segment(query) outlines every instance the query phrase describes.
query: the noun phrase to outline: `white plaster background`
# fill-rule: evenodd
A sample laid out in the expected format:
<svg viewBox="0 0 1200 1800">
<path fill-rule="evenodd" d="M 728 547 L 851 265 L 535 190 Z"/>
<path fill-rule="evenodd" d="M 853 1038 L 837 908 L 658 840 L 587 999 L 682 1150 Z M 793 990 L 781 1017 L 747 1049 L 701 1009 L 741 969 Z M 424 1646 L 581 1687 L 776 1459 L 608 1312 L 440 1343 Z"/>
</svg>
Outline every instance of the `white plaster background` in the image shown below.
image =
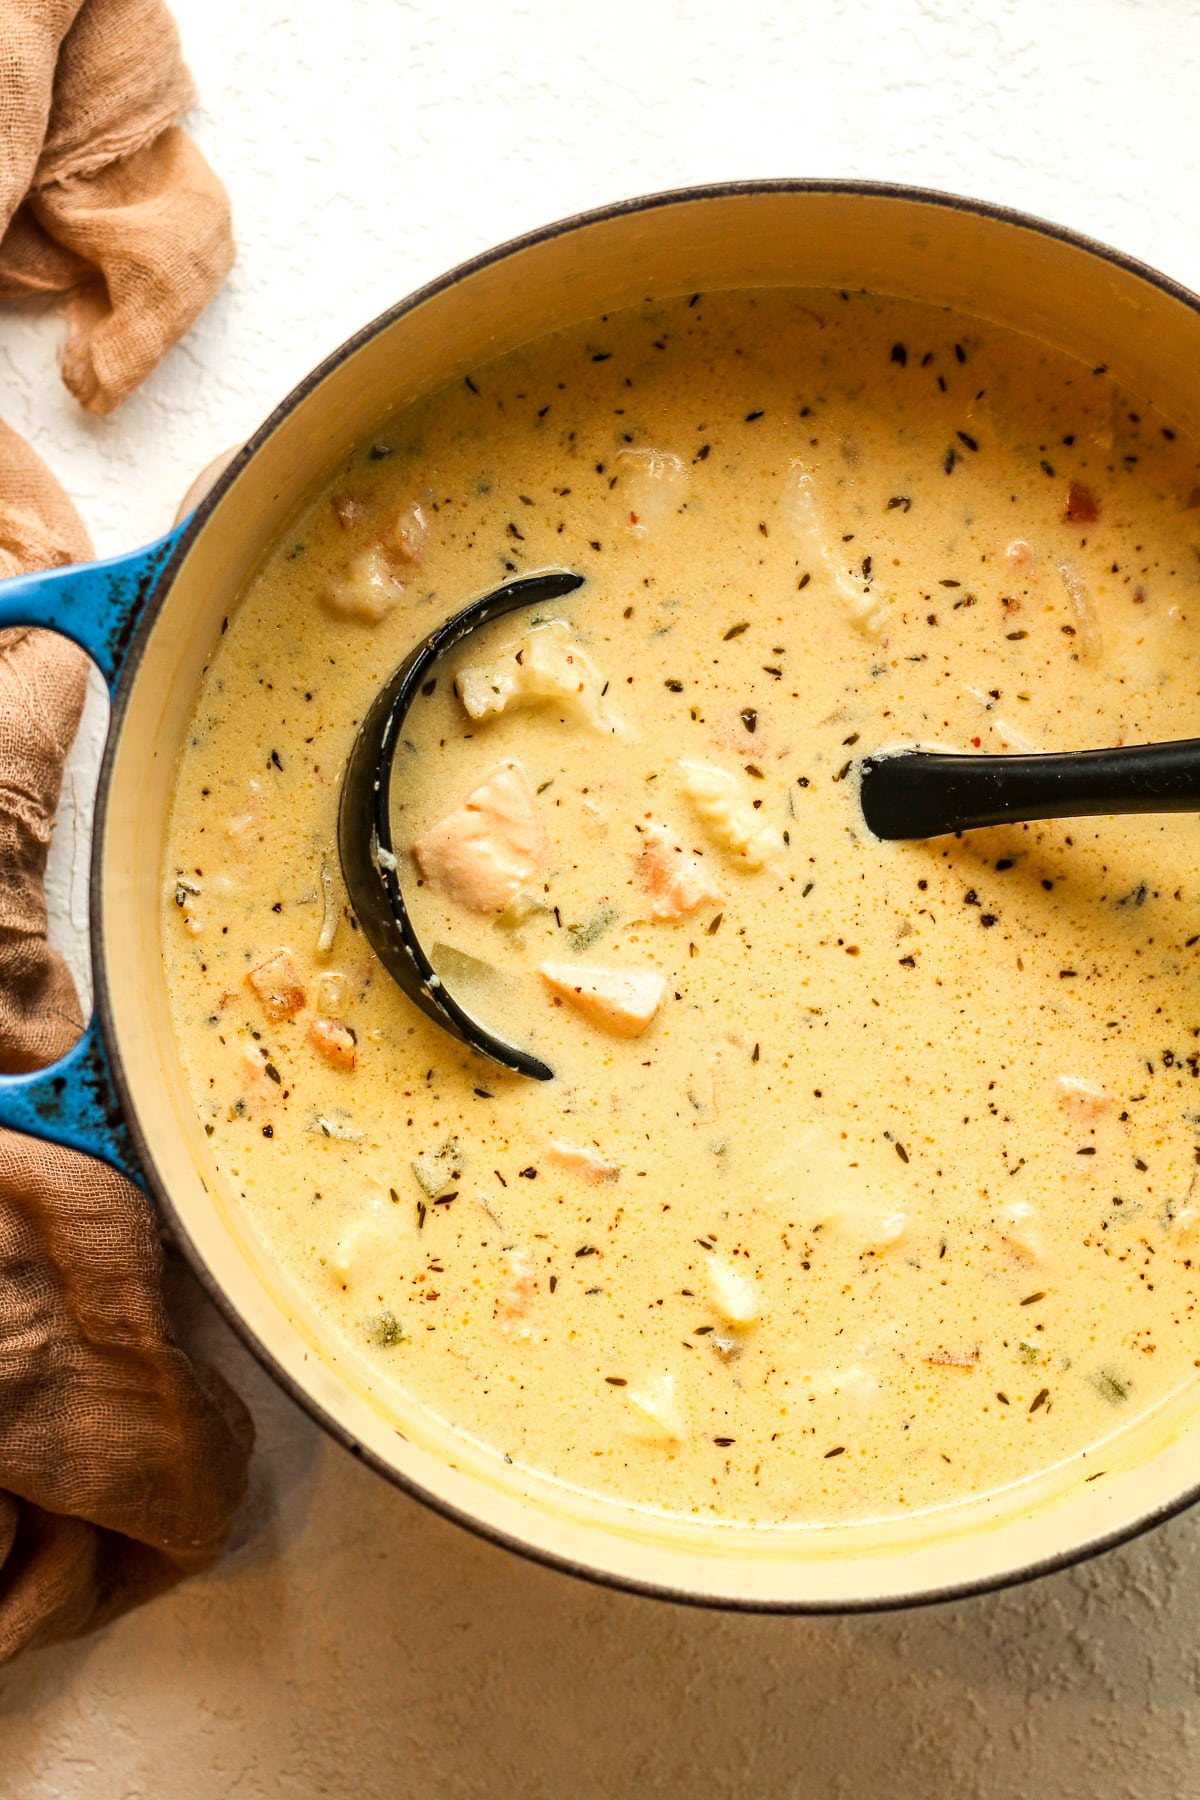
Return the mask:
<svg viewBox="0 0 1200 1800">
<path fill-rule="evenodd" d="M 4 1800 L 259 1800 L 264 1797 L 580 1800 L 626 1794 L 824 1800 L 1189 1800 L 1200 1792 L 1200 1516 L 1185 1517 L 1135 1545 L 1026 1589 L 913 1614 L 818 1621 L 716 1617 L 600 1591 L 522 1563 L 433 1518 L 335 1448 L 266 1381 L 182 1274 L 175 1276 L 183 1330 L 229 1372 L 253 1405 L 260 1433 L 252 1502 L 221 1567 L 84 1644 L 38 1654 L 0 1675 L 0 1793 Z M 41 448 L 76 496 L 104 554 L 162 531 L 196 469 L 251 429 L 292 382 L 355 327 L 421 281 L 495 241 L 564 213 L 631 193 L 704 179 L 787 174 L 897 178 L 1010 202 L 1094 233 L 1200 287 L 1200 6 L 1189 0 L 829 0 L 820 7 L 766 0 L 458 0 L 176 0 L 186 47 L 204 97 L 193 126 L 233 192 L 241 257 L 228 287 L 191 337 L 113 421 L 77 413 L 55 380 L 59 324 L 49 316 L 0 319 L 0 413 Z M 60 938 L 83 919 L 82 863 L 67 815 L 52 890 Z M 84 729 L 70 779 L 83 794 L 102 727 L 99 707 Z"/>
</svg>

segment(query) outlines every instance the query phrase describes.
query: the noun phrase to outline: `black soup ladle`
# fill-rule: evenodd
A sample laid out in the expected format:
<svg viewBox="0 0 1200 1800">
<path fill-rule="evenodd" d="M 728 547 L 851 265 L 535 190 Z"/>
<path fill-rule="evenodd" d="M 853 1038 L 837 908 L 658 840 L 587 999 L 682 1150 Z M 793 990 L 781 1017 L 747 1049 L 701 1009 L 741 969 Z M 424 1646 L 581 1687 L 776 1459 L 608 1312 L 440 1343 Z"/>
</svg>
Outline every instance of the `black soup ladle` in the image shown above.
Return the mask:
<svg viewBox="0 0 1200 1800">
<path fill-rule="evenodd" d="M 441 624 L 410 652 L 379 691 L 358 731 L 343 776 L 338 815 L 339 858 L 351 906 L 371 946 L 399 987 L 429 1018 L 473 1050 L 514 1071 L 539 1080 L 553 1079 L 553 1071 L 535 1055 L 496 1036 L 466 1011 L 448 991 L 416 936 L 401 889 L 391 830 L 390 798 L 395 758 L 407 713 L 433 665 L 478 627 L 521 608 L 557 599 L 580 588 L 585 577 L 568 570 L 551 570 L 514 580 L 469 603 Z"/>
<path fill-rule="evenodd" d="M 892 840 L 921 839 L 992 826 L 1045 819 L 1104 815 L 1200 811 L 1200 738 L 1112 749 L 1025 755 L 969 755 L 904 749 L 863 759 L 859 766 L 861 806 L 866 825 L 877 838 Z"/>
</svg>

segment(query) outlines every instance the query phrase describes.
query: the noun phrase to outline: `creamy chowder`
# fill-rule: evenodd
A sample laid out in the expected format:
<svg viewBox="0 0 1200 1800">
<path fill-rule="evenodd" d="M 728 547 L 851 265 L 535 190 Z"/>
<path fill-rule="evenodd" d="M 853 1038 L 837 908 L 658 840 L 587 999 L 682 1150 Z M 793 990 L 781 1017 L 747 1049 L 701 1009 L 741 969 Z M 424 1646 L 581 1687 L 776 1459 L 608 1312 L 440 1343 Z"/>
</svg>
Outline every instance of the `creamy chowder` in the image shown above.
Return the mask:
<svg viewBox="0 0 1200 1800">
<path fill-rule="evenodd" d="M 278 542 L 232 613 L 206 673 L 178 773 L 163 885 L 164 948 L 180 1051 L 212 1154 L 256 1235 L 322 1319 L 330 1354 L 364 1364 L 383 1408 L 421 1407 L 500 1456 L 577 1487 L 680 1514 L 768 1523 L 882 1517 L 991 1490 L 1071 1458 L 1099 1472 L 1105 1437 L 1194 1379 L 1200 1198 L 1200 869 L 1192 817 L 1064 821 L 903 845 L 872 840 L 856 805 L 856 759 L 903 742 L 1004 753 L 1146 741 L 1195 733 L 1200 616 L 1200 486 L 1196 448 L 1099 370 L 970 318 L 859 294 L 807 291 L 694 296 L 595 321 L 501 359 L 382 425 Z M 478 592 L 552 565 L 586 577 L 576 594 L 482 630 L 433 674 L 408 718 L 392 798 L 399 871 L 421 937 L 452 992 L 555 1071 L 538 1084 L 473 1057 L 414 1010 L 373 957 L 347 905 L 335 849 L 340 773 L 366 706 L 416 639 Z"/>
</svg>

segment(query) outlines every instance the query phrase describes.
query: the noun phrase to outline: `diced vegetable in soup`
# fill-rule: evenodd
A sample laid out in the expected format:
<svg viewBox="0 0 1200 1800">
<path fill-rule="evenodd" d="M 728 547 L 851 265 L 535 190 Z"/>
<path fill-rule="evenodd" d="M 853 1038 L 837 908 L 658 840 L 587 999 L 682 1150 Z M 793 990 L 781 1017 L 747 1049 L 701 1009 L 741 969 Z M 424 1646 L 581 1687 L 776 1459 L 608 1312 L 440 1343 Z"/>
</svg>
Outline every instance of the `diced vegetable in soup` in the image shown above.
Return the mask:
<svg viewBox="0 0 1200 1800">
<path fill-rule="evenodd" d="M 873 841 L 856 807 L 856 760 L 913 741 L 961 751 L 1053 750 L 1194 735 L 1200 702 L 1200 480 L 1196 446 L 1105 372 L 972 319 L 862 295 L 816 292 L 694 296 L 608 317 L 519 351 L 383 423 L 293 524 L 241 599 L 207 669 L 179 770 L 164 882 L 163 936 L 180 1050 L 213 1159 L 247 1220 L 317 1316 L 329 1354 L 358 1365 L 397 1420 L 420 1406 L 515 1465 L 642 1506 L 724 1521 L 838 1522 L 960 1500 L 1074 1459 L 1080 1481 L 1106 1466 L 1102 1440 L 1193 1379 L 1200 1356 L 1200 835 L 1191 817 L 1062 821 L 904 845 Z M 569 599 L 489 625 L 433 672 L 408 718 L 392 797 L 397 870 L 434 965 L 465 1006 L 554 1069 L 544 1085 L 476 1059 L 408 1003 L 373 956 L 345 902 L 335 844 L 339 781 L 358 721 L 410 646 L 475 594 L 549 565 L 586 577 Z"/>
</svg>

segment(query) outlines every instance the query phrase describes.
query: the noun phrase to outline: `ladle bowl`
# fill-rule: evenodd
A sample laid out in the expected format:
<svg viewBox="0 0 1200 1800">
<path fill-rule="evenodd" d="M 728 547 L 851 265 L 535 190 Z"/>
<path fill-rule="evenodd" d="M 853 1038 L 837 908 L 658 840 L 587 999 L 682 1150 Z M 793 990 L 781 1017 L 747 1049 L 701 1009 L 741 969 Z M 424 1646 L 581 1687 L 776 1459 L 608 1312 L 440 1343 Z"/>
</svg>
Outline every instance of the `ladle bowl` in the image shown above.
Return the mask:
<svg viewBox="0 0 1200 1800">
<path fill-rule="evenodd" d="M 353 910 L 376 954 L 402 991 L 429 1017 L 472 1050 L 516 1072 L 540 1080 L 552 1079 L 553 1071 L 531 1052 L 504 1040 L 475 1018 L 447 989 L 418 938 L 405 899 L 391 828 L 391 800 L 396 756 L 408 712 L 434 666 L 478 628 L 519 609 L 555 600 L 581 587 L 584 577 L 567 570 L 546 571 L 512 581 L 468 603 L 418 643 L 381 688 L 359 728 L 343 776 L 338 815 L 338 846 L 343 875 Z"/>
</svg>

